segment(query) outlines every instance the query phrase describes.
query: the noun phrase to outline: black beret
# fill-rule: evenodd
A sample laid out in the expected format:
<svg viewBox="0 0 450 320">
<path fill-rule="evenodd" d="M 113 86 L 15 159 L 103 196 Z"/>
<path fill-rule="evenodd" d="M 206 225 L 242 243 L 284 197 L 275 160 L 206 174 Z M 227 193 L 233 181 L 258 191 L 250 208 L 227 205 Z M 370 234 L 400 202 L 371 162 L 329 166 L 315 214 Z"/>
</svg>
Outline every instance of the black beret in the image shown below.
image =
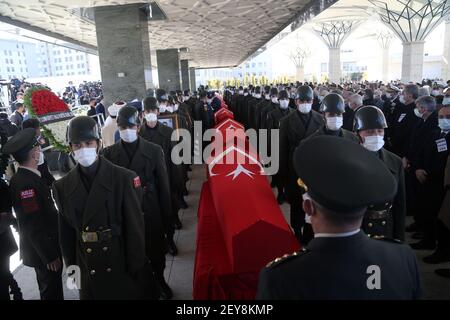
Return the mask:
<svg viewBox="0 0 450 320">
<path fill-rule="evenodd" d="M 396 180 L 384 163 L 378 158 L 376 153 L 370 152 L 358 144 L 343 138 L 331 136 L 319 136 L 303 141 L 294 152 L 294 167 L 299 178 L 299 184 L 304 184 L 310 197 L 321 205 L 330 210 L 349 214 L 370 205 L 376 205 L 390 201 L 394 198 L 397 188 Z"/>
<path fill-rule="evenodd" d="M 36 146 L 39 145 L 36 135 L 35 129 L 31 128 L 27 128 L 18 132 L 13 136 L 8 141 L 3 147 L 1 151 L 2 153 L 7 154 L 13 155 L 20 154 L 24 154 L 28 152 Z"/>
</svg>

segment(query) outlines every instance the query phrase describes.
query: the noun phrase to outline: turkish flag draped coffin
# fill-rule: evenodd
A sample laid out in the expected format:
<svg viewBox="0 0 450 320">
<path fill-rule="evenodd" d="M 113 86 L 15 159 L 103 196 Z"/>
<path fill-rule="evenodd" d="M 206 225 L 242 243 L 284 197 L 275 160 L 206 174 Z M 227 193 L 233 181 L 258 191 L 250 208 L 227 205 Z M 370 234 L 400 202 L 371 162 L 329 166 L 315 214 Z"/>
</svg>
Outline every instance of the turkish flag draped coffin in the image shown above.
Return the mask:
<svg viewBox="0 0 450 320">
<path fill-rule="evenodd" d="M 242 134 L 231 139 L 224 138 L 221 147 L 219 141 L 212 142 L 215 152 L 207 162 L 208 181 L 203 185 L 198 214 L 199 218 L 195 272 L 194 273 L 194 299 L 246 299 L 253 298 L 256 292 L 258 275 L 261 269 L 269 262 L 280 256 L 299 250 L 299 245 L 284 218 L 258 160 L 258 155 Z M 230 118 L 215 127 L 221 132 L 236 129 L 243 129 L 243 125 Z M 211 245 L 205 245 L 205 239 L 209 239 Z M 230 145 L 230 141 L 237 142 Z"/>
</svg>

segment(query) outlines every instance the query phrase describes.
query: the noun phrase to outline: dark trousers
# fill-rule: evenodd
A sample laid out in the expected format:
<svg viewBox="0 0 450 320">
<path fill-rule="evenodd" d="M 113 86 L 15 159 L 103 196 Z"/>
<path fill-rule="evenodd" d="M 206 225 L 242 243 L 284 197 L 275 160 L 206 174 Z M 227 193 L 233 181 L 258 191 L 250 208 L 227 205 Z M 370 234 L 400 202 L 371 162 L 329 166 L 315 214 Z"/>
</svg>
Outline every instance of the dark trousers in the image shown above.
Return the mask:
<svg viewBox="0 0 450 320">
<path fill-rule="evenodd" d="M 10 300 L 9 288 L 9 284 L 10 268 L 9 270 L 10 258 L 8 257 L 1 257 L 0 260 L 0 300 Z"/>
<path fill-rule="evenodd" d="M 36 274 L 37 280 L 40 293 L 41 300 L 64 300 L 62 282 L 62 269 L 56 272 L 49 271 L 45 266 L 41 267 L 34 267 Z"/>
<path fill-rule="evenodd" d="M 424 184 L 420 184 L 417 189 L 419 198 L 417 202 L 418 211 L 417 212 L 416 219 L 419 229 L 423 235 L 423 241 L 431 244 L 435 244 L 437 239 L 437 218 L 444 195 L 443 183 L 431 181 L 428 181 Z"/>
<path fill-rule="evenodd" d="M 450 254 L 450 230 L 439 218 L 436 225 L 437 229 L 437 249 L 446 253 Z"/>
</svg>

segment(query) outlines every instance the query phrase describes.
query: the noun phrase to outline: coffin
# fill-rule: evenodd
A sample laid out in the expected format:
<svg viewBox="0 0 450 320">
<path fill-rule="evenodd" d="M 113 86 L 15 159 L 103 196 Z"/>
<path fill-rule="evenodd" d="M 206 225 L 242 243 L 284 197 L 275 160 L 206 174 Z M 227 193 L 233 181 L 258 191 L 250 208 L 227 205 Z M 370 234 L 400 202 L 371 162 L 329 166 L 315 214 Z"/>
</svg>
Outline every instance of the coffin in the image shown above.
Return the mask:
<svg viewBox="0 0 450 320">
<path fill-rule="evenodd" d="M 232 271 L 236 273 L 251 272 L 257 272 L 269 262 L 275 258 L 299 249 L 298 243 L 283 216 L 268 182 L 267 178 L 263 174 L 263 168 L 259 163 L 257 154 L 251 150 L 243 150 L 233 146 L 208 161 L 209 185 L 213 202 L 217 215 L 217 220 L 220 227 Z M 237 161 L 233 163 L 226 163 L 225 156 L 232 154 Z"/>
</svg>

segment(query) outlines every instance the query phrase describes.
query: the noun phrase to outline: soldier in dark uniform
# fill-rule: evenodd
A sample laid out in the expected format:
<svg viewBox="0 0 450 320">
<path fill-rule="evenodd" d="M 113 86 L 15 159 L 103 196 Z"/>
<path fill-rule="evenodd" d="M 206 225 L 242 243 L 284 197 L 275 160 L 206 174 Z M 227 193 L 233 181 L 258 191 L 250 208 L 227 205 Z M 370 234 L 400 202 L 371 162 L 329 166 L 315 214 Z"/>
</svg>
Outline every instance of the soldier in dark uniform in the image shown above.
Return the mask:
<svg viewBox="0 0 450 320">
<path fill-rule="evenodd" d="M 60 244 L 66 266 L 79 266 L 81 281 L 80 300 L 155 298 L 156 287 L 150 263 L 145 253 L 145 228 L 142 210 L 142 191 L 140 179 L 135 173 L 127 169 L 117 166 L 98 154 L 100 147 L 100 132 L 96 121 L 87 116 L 80 116 L 71 120 L 68 127 L 68 142 L 78 164 L 65 176 L 55 182 L 53 193 L 60 212 L 59 219 Z"/>
<path fill-rule="evenodd" d="M 258 86 L 255 89 L 254 94 L 249 100 L 248 104 L 247 113 L 247 128 L 256 129 L 255 118 L 255 113 L 257 105 L 258 105 L 262 102 L 261 93 L 261 88 L 262 87 Z"/>
<path fill-rule="evenodd" d="M 261 110 L 260 114 L 259 129 L 267 129 L 267 115 L 271 112 L 279 108 L 278 95 L 278 89 L 276 88 L 271 88 L 270 93 L 270 97 L 271 101 L 264 106 Z"/>
<path fill-rule="evenodd" d="M 23 123 L 23 129 L 29 128 L 33 128 L 35 130 L 36 134 L 36 135 L 41 146 L 42 147 L 44 147 L 47 143 L 43 137 L 41 135 L 40 127 L 40 123 L 38 119 L 34 118 L 26 119 Z M 42 153 L 41 161 L 43 162 L 38 165 L 38 169 L 41 173 L 42 178 L 45 180 L 46 184 L 51 188 L 54 182 L 56 180 L 50 172 L 48 166 L 48 164 L 43 154 Z"/>
<path fill-rule="evenodd" d="M 178 251 L 173 239 L 174 229 L 181 229 L 182 225 L 177 214 L 180 208 L 180 197 L 183 193 L 184 188 L 184 182 L 180 165 L 174 164 L 171 160 L 171 155 L 175 142 L 170 139 L 174 130 L 168 126 L 158 121 L 159 111 L 155 98 L 151 97 L 144 98 L 144 112 L 145 124 L 140 128 L 139 135 L 147 141 L 157 144 L 162 148 L 163 152 L 169 179 L 171 197 L 172 211 L 172 229 L 165 229 L 169 247 L 169 254 L 176 255 Z"/>
<path fill-rule="evenodd" d="M 295 110 L 289 108 L 289 98 L 288 94 L 286 90 L 281 90 L 278 95 L 278 101 L 279 103 L 275 110 L 271 111 L 267 114 L 266 126 L 268 130 L 268 149 L 271 155 L 272 153 L 271 146 L 271 130 L 279 130 L 279 124 L 281 119 L 287 116 Z M 286 199 L 283 182 L 280 177 L 279 173 L 274 175 L 272 180 L 276 187 L 278 191 L 277 200 L 280 205 L 284 203 Z"/>
<path fill-rule="evenodd" d="M 373 203 L 368 209 L 364 218 L 362 228 L 369 236 L 376 239 L 385 238 L 394 239 L 404 241 L 406 211 L 404 170 L 401 159 L 394 154 L 383 148 L 384 144 L 384 131 L 387 126 L 386 120 L 383 113 L 379 108 L 372 106 L 366 106 L 359 109 L 355 115 L 355 129 L 360 139 L 361 145 L 371 152 L 385 164 L 394 177 L 397 183 L 396 192 L 392 198 L 382 203 Z"/>
<path fill-rule="evenodd" d="M 331 93 L 326 96 L 323 100 L 320 109 L 323 114 L 325 120 L 325 124 L 306 139 L 310 139 L 317 136 L 327 135 L 341 137 L 359 144 L 359 139 L 354 133 L 343 128 L 343 114 L 346 113 L 344 99 L 339 94 Z M 303 228 L 303 243 L 306 244 L 314 237 L 310 223 L 306 223 Z"/>
<path fill-rule="evenodd" d="M 292 161 L 294 152 L 300 142 L 312 134 L 324 125 L 323 116 L 312 110 L 313 90 L 308 86 L 302 86 L 298 88 L 296 102 L 298 109 L 280 121 L 280 174 L 287 193 L 288 200 L 290 204 L 290 223 L 298 239 L 301 240 L 302 236 L 302 228 L 305 223 L 305 216 L 300 204 L 299 198 L 302 191 L 297 184 L 297 177 Z"/>
<path fill-rule="evenodd" d="M 253 121 L 255 125 L 255 129 L 261 129 L 261 113 L 264 108 L 271 104 L 270 91 L 271 90 L 270 86 L 265 86 L 264 89 L 264 95 L 261 100 L 261 102 L 255 106 L 254 117 Z"/>
<path fill-rule="evenodd" d="M 136 173 L 139 177 L 143 190 L 143 194 L 142 211 L 144 212 L 145 230 L 146 253 L 151 262 L 157 280 L 161 290 L 161 296 L 165 299 L 169 299 L 173 296 L 172 291 L 164 279 L 165 257 L 167 250 L 166 234 L 171 234 L 173 220 L 172 213 L 169 180 L 166 165 L 162 148 L 158 145 L 147 141 L 138 136 L 138 131 L 140 126 L 138 113 L 135 108 L 126 106 L 119 111 L 117 119 L 117 123 L 122 140 L 111 146 L 103 150 L 103 154 L 105 158 L 117 165 L 128 169 Z"/>
<path fill-rule="evenodd" d="M 346 111 L 344 100 L 340 95 L 335 93 L 331 93 L 326 96 L 323 100 L 320 110 L 323 114 L 325 120 L 325 124 L 323 126 L 310 136 L 311 138 L 315 136 L 322 135 L 330 135 L 342 137 L 348 139 L 357 143 L 359 143 L 359 139 L 354 133 L 343 128 L 343 124 L 344 122 L 343 117 Z"/>
<path fill-rule="evenodd" d="M 303 206 L 311 221 L 316 237 L 301 251 L 276 259 L 261 270 L 256 299 L 361 300 L 403 300 L 419 299 L 421 295 L 421 285 L 420 276 L 415 255 L 409 247 L 391 240 L 375 241 L 359 230 L 367 208 L 370 204 L 388 201 L 393 197 L 397 189 L 395 180 L 387 167 L 369 152 L 349 140 L 331 136 L 319 136 L 304 141 L 296 151 L 294 157 L 294 165 L 299 178 L 299 184 L 308 191 L 304 196 Z"/>
<path fill-rule="evenodd" d="M 10 192 L 13 205 L 18 221 L 20 240 L 20 250 L 23 264 L 34 268 L 42 300 L 63 300 L 62 280 L 61 276 L 62 270 L 61 254 L 58 242 L 58 213 L 54 205 L 49 188 L 41 177 L 41 173 L 37 170 L 40 157 L 39 143 L 34 129 L 27 128 L 13 136 L 4 146 L 2 152 L 6 154 L 11 154 L 20 165 L 16 174 L 10 180 Z"/>
</svg>

